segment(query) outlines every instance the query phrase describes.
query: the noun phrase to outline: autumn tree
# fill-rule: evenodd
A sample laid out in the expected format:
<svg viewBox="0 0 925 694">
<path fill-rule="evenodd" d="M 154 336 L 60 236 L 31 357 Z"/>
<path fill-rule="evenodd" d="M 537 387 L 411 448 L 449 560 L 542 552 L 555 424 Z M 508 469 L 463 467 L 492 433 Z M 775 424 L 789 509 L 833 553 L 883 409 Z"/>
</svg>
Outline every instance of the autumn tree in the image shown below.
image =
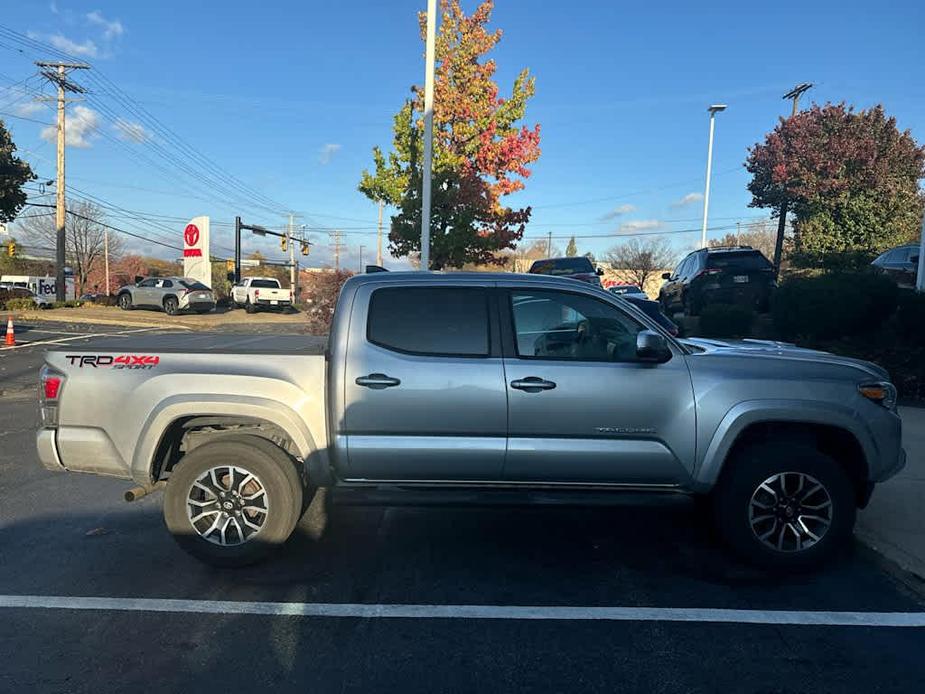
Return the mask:
<svg viewBox="0 0 925 694">
<path fill-rule="evenodd" d="M 15 155 L 16 148 L 4 123 L 0 120 L 0 223 L 12 221 L 25 205 L 27 197 L 26 192 L 22 189 L 24 184 L 36 178 L 29 165 Z"/>
<path fill-rule="evenodd" d="M 87 201 L 80 201 L 68 208 L 65 225 L 65 254 L 67 262 L 73 269 L 75 282 L 78 295 L 86 291 L 90 274 L 104 261 L 104 250 L 106 239 L 105 216 L 101 207 Z M 26 242 L 47 249 L 54 249 L 56 245 L 56 233 L 55 218 L 52 214 L 25 218 L 20 223 Z M 121 254 L 123 245 L 119 237 L 111 233 L 108 238 L 110 259 L 115 261 Z"/>
<path fill-rule="evenodd" d="M 631 239 L 609 250 L 606 256 L 608 264 L 615 270 L 622 271 L 631 281 L 645 291 L 646 284 L 660 272 L 673 268 L 677 259 L 677 253 L 667 238 L 656 236 L 651 236 L 643 239 L 637 238 Z"/>
<path fill-rule="evenodd" d="M 524 118 L 528 99 L 534 94 L 534 80 L 524 68 L 515 80 L 509 97 L 503 98 L 493 77 L 496 70 L 495 61 L 485 56 L 501 39 L 502 31 L 487 29 L 494 1 L 484 0 L 470 16 L 463 13 L 459 0 L 440 0 L 441 21 L 436 46 L 431 222 L 431 268 L 460 267 L 469 262 L 503 264 L 502 250 L 514 247 L 521 237 L 531 212 L 530 208 L 513 209 L 502 204 L 502 198 L 524 188 L 523 180 L 531 175 L 528 166 L 539 157 L 539 125 L 531 129 L 517 124 Z M 390 252 L 397 257 L 419 254 L 422 204 L 423 89 L 415 85 L 409 98 L 394 119 L 393 150 L 387 155 L 377 146 L 373 151 L 373 171 L 364 170 L 358 189 L 372 200 L 385 202 L 399 210 L 391 219 Z M 419 17 L 422 40 L 425 32 L 426 17 L 422 12 Z"/>
<path fill-rule="evenodd" d="M 760 251 L 767 259 L 773 259 L 775 248 L 777 229 L 776 225 L 767 220 L 762 220 L 758 222 L 745 225 L 736 233 L 726 233 L 723 237 L 708 240 L 710 247 L 717 247 L 742 245 L 749 246 Z"/>
<path fill-rule="evenodd" d="M 772 209 L 776 217 L 785 204 L 793 215 L 794 241 L 797 250 L 812 253 L 859 251 L 875 253 L 916 238 L 923 211 L 923 196 L 917 183 L 925 174 L 925 149 L 919 146 L 908 131 L 900 132 L 893 117 L 887 117 L 881 106 L 857 112 L 843 104 L 817 106 L 782 120 L 764 141 L 751 147 L 745 166 L 753 178 L 747 186 L 753 197 L 751 206 Z"/>
<path fill-rule="evenodd" d="M 578 250 L 576 240 L 574 236 L 572 236 L 569 241 L 566 248 L 566 257 L 574 257 L 578 255 Z"/>
</svg>

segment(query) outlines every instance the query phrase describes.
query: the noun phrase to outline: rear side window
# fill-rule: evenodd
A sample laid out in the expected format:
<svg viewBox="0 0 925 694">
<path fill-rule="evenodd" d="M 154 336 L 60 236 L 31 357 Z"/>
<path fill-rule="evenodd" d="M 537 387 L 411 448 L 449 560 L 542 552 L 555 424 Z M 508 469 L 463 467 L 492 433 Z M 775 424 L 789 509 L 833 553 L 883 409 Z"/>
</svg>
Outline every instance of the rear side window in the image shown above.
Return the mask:
<svg viewBox="0 0 925 694">
<path fill-rule="evenodd" d="M 575 257 L 573 258 L 567 258 L 543 260 L 535 261 L 530 269 L 530 273 L 535 274 L 560 275 L 568 275 L 580 273 L 592 273 L 596 272 L 589 258 L 583 257 Z"/>
<path fill-rule="evenodd" d="M 768 269 L 772 267 L 770 262 L 758 251 L 749 251 L 747 252 L 737 252 L 710 254 L 708 257 L 708 267 L 715 269 L 724 269 L 746 271 L 752 271 Z"/>
<path fill-rule="evenodd" d="M 250 286 L 252 288 L 280 288 L 279 282 L 275 280 L 265 279 L 258 280 L 252 280 Z"/>
<path fill-rule="evenodd" d="M 402 288 L 380 288 L 373 293 L 370 301 L 367 329 L 367 337 L 370 342 L 389 349 L 419 355 L 484 357 L 489 355 L 488 292 L 481 288 Z"/>
</svg>

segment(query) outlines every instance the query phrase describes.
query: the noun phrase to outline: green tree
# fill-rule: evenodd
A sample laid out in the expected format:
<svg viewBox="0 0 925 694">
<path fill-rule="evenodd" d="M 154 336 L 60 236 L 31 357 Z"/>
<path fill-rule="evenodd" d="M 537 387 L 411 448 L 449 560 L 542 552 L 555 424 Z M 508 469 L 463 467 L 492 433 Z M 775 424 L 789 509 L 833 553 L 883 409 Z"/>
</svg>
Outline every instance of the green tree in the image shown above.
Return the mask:
<svg viewBox="0 0 925 694">
<path fill-rule="evenodd" d="M 565 253 L 567 257 L 574 257 L 578 255 L 578 250 L 576 240 L 574 236 L 572 236 L 569 241 L 567 245 Z"/>
<path fill-rule="evenodd" d="M 843 104 L 817 106 L 782 120 L 764 141 L 751 147 L 745 166 L 753 178 L 747 187 L 754 197 L 750 206 L 770 208 L 778 215 L 785 201 L 793 214 L 796 250 L 811 253 L 858 251 L 876 253 L 917 237 L 925 199 L 919 188 L 919 181 L 925 174 L 925 149 L 919 146 L 908 131 L 900 132 L 894 118 L 887 117 L 881 106 L 857 112 Z"/>
<path fill-rule="evenodd" d="M 0 223 L 12 221 L 25 205 L 27 196 L 23 188 L 24 184 L 36 178 L 29 165 L 15 155 L 16 147 L 4 123 L 0 119 Z"/>
<path fill-rule="evenodd" d="M 534 92 L 534 80 L 525 68 L 516 78 L 509 98 L 499 97 L 499 87 L 493 79 L 496 68 L 495 61 L 484 57 L 501 39 L 501 30 L 487 30 L 494 2 L 485 0 L 468 16 L 463 13 L 458 0 L 441 0 L 441 23 L 436 42 L 435 92 L 431 221 L 431 267 L 460 267 L 467 263 L 504 263 L 504 257 L 497 252 L 514 247 L 521 237 L 531 212 L 530 208 L 512 209 L 501 204 L 502 197 L 522 189 L 530 171 L 527 166 L 539 157 L 539 125 L 531 129 L 517 125 L 524 118 L 527 102 Z M 373 171 L 364 170 L 358 189 L 372 200 L 385 202 L 399 211 L 391 217 L 390 252 L 397 257 L 420 253 L 423 128 L 423 88 L 412 87 L 412 95 L 394 118 L 393 150 L 386 156 L 378 146 L 373 151 Z M 427 17 L 419 15 L 422 39 Z"/>
</svg>

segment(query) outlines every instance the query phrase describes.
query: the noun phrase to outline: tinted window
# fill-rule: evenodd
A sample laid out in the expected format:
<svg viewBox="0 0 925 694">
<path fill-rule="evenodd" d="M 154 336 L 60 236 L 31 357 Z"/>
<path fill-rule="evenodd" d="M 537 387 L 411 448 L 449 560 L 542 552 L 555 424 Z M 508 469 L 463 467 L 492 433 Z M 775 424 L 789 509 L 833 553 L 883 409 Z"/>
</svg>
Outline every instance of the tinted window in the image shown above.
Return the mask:
<svg viewBox="0 0 925 694">
<path fill-rule="evenodd" d="M 408 353 L 430 355 L 483 356 L 489 355 L 488 298 L 487 290 L 477 288 L 403 288 L 380 288 L 373 293 L 370 302 L 367 332 L 369 341 L 384 347 Z"/>
<path fill-rule="evenodd" d="M 191 290 L 209 290 L 209 287 L 200 282 L 196 281 L 191 281 L 181 280 L 180 284 L 184 287 Z"/>
<path fill-rule="evenodd" d="M 280 288 L 280 285 L 278 281 L 270 279 L 259 279 L 255 280 L 252 280 L 250 284 L 250 288 Z"/>
<path fill-rule="evenodd" d="M 692 266 L 693 261 L 693 257 L 691 255 L 681 263 L 676 272 L 677 278 L 683 278 L 687 277 Z"/>
<path fill-rule="evenodd" d="M 727 252 L 708 255 L 708 264 L 710 268 L 721 269 L 726 269 L 740 271 L 751 271 L 767 269 L 772 267 L 770 262 L 758 251 L 747 251 L 743 252 Z"/>
<path fill-rule="evenodd" d="M 537 291 L 533 292 L 514 291 L 510 295 L 518 355 L 523 358 L 589 361 L 636 361 L 636 335 L 644 327 L 634 319 L 613 306 L 586 296 L 562 292 Z"/>
<path fill-rule="evenodd" d="M 165 288 L 172 288 L 174 283 L 170 280 L 163 280 L 159 285 L 160 287 Z"/>
<path fill-rule="evenodd" d="M 594 267 L 589 258 L 583 257 L 575 257 L 573 258 L 547 259 L 534 262 L 530 269 L 530 273 L 536 274 L 559 275 L 567 275 L 583 273 L 595 273 Z"/>
<path fill-rule="evenodd" d="M 151 278 L 153 279 L 146 279 L 140 282 L 138 286 L 141 287 L 146 287 L 148 288 L 156 286 L 158 280 Z"/>
</svg>

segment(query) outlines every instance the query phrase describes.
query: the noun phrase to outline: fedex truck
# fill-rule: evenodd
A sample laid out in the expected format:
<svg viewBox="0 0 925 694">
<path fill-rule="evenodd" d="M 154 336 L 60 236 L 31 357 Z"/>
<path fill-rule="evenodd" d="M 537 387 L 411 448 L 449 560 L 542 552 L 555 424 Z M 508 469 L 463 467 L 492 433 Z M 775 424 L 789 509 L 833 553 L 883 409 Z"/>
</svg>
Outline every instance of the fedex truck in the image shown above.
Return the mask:
<svg viewBox="0 0 925 694">
<path fill-rule="evenodd" d="M 4 275 L 0 277 L 0 285 L 28 288 L 38 295 L 49 298 L 53 300 L 56 295 L 56 278 L 51 276 Z M 76 299 L 76 292 L 73 277 L 65 277 L 65 299 Z"/>
</svg>

